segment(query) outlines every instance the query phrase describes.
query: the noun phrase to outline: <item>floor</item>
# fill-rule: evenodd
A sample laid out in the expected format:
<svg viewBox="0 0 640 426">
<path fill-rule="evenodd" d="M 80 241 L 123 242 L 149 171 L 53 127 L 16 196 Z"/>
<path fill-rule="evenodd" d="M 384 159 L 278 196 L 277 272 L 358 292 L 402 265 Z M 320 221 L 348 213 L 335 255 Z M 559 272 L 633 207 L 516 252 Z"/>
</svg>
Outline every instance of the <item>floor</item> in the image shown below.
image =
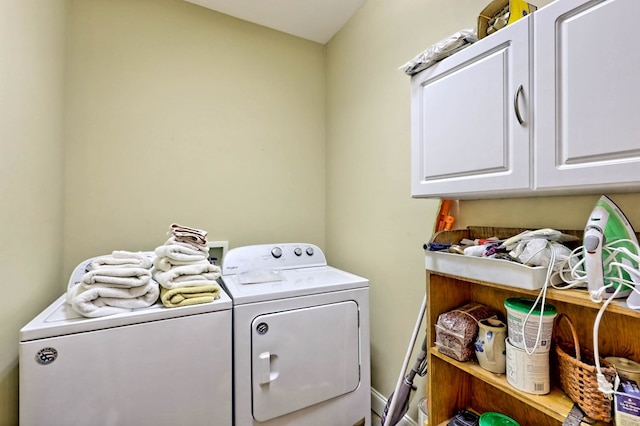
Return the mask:
<svg viewBox="0 0 640 426">
<path fill-rule="evenodd" d="M 371 416 L 372 414 L 372 426 L 381 426 L 381 420 L 379 416 L 374 412 L 372 410 Z"/>
</svg>

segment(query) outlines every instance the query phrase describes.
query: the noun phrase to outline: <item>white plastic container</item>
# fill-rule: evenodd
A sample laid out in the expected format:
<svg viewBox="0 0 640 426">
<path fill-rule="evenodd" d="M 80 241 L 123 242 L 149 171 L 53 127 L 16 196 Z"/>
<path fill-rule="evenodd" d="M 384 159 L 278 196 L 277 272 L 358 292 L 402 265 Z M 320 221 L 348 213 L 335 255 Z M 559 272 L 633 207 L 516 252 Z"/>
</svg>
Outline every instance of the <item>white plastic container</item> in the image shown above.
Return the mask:
<svg viewBox="0 0 640 426">
<path fill-rule="evenodd" d="M 517 389 L 527 393 L 539 395 L 548 394 L 550 389 L 549 352 L 536 352 L 531 355 L 529 355 L 522 349 L 516 347 L 511 343 L 509 337 L 506 340 L 506 374 L 508 383 Z"/>
<path fill-rule="evenodd" d="M 418 426 L 427 426 L 428 424 L 428 415 L 426 403 L 427 401 L 426 397 L 424 397 L 419 401 L 418 406 Z"/>
<path fill-rule="evenodd" d="M 513 287 L 532 290 L 541 289 L 545 283 L 547 272 L 547 267 L 540 266 L 532 267 L 508 260 L 468 256 L 443 252 L 425 251 L 425 266 L 427 270 L 467 278 L 481 280 Z M 563 281 L 556 276 L 552 283 L 558 284 Z"/>
<path fill-rule="evenodd" d="M 507 317 L 508 337 L 512 345 L 520 349 L 524 350 L 526 341 L 526 348 L 529 353 L 534 352 L 549 352 L 552 341 L 552 335 L 554 320 L 557 315 L 557 309 L 552 305 L 546 302 L 542 315 L 542 326 L 540 322 L 541 309 L 539 303 L 528 318 L 526 317 L 535 303 L 535 299 L 523 298 L 508 298 L 504 303 L 507 313 Z M 537 343 L 536 342 L 540 328 L 540 337 Z"/>
</svg>

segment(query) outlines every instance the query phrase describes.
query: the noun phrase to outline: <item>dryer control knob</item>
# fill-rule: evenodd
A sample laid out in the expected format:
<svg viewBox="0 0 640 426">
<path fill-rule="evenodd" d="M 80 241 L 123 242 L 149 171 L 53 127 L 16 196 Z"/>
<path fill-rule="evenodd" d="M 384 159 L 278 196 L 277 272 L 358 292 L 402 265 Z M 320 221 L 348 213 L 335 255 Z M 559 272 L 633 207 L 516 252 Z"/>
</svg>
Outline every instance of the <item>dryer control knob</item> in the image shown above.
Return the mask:
<svg viewBox="0 0 640 426">
<path fill-rule="evenodd" d="M 302 250 L 298 247 L 297 246 L 294 250 L 294 254 L 299 257 L 300 256 L 302 255 Z"/>
<path fill-rule="evenodd" d="M 308 247 L 306 250 L 306 254 L 310 256 L 312 256 L 314 253 L 314 251 L 312 247 Z"/>
<path fill-rule="evenodd" d="M 271 250 L 271 253 L 274 258 L 280 258 L 282 255 L 282 250 L 280 247 L 276 247 Z"/>
</svg>

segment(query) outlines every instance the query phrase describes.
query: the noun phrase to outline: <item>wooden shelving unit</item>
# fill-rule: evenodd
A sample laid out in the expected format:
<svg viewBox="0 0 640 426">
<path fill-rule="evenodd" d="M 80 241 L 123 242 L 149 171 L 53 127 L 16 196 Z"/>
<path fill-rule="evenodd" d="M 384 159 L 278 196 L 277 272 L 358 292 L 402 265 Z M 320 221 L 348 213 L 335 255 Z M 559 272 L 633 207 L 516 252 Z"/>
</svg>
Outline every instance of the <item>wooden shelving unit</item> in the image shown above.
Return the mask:
<svg viewBox="0 0 640 426">
<path fill-rule="evenodd" d="M 546 395 L 534 395 L 523 392 L 508 384 L 506 376 L 492 373 L 481 368 L 476 361 L 459 362 L 439 352 L 435 346 L 435 325 L 439 315 L 472 301 L 484 304 L 501 312 L 506 319 L 504 300 L 513 297 L 537 297 L 539 290 L 531 290 L 458 276 L 441 271 L 437 272 L 426 270 L 427 311 L 427 336 L 431 346 L 428 355 L 429 369 L 426 393 L 428 400 L 429 421 L 431 425 L 446 425 L 448 420 L 460 409 L 465 408 L 478 412 L 495 411 L 508 415 L 524 426 L 562 425 L 574 403 L 560 388 L 553 349 L 550 355 L 552 391 Z M 602 318 L 599 329 L 599 349 L 601 357 L 617 356 L 640 361 L 640 312 L 629 309 L 622 300 L 610 303 Z M 576 328 L 581 346 L 593 351 L 593 324 L 601 305 L 591 301 L 585 289 L 561 290 L 549 288 L 546 295 L 547 301 L 555 306 L 559 313 L 567 313 Z M 474 228 L 469 231 L 444 231 L 452 235 L 436 235 L 433 241 L 446 242 L 448 238 L 474 238 Z M 607 425 L 603 422 L 586 424 Z"/>
</svg>

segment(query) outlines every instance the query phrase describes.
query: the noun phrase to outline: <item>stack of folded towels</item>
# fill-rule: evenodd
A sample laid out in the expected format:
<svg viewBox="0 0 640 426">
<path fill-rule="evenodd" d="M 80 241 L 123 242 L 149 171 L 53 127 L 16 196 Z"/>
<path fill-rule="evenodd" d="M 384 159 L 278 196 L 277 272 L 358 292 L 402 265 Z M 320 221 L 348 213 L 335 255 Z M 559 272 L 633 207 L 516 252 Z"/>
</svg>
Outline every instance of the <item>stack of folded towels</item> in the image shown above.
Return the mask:
<svg viewBox="0 0 640 426">
<path fill-rule="evenodd" d="M 85 266 L 85 273 L 78 282 L 70 282 L 66 295 L 67 302 L 77 312 L 86 317 L 100 317 L 130 311 L 134 309 L 148 307 L 154 304 L 158 299 L 160 291 L 158 283 L 152 280 L 151 268 L 152 264 L 152 256 L 140 252 L 115 251 L 111 254 L 90 259 Z"/>
<path fill-rule="evenodd" d="M 160 284 L 160 298 L 164 307 L 174 307 L 192 305 L 211 302 L 219 298 L 221 289 L 216 280 L 220 277 L 221 271 L 219 267 L 209 262 L 209 249 L 207 245 L 207 232 L 199 229 L 172 224 L 169 232 L 170 238 L 162 245 L 155 249 L 156 257 L 153 262 L 152 275 L 154 280 Z"/>
</svg>

